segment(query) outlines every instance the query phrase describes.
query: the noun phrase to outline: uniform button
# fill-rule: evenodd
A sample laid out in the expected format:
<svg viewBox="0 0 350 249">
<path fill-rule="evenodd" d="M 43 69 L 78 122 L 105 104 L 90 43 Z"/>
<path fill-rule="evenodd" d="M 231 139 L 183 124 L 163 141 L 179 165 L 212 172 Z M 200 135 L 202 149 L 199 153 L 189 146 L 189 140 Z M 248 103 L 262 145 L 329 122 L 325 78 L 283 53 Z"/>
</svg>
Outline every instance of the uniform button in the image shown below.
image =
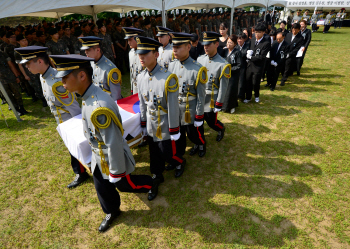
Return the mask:
<svg viewBox="0 0 350 249">
<path fill-rule="evenodd" d="M 150 92 L 152 92 L 152 89 L 150 89 Z"/>
<path fill-rule="evenodd" d="M 85 118 L 81 118 L 84 120 L 85 120 Z"/>
<path fill-rule="evenodd" d="M 211 61 L 208 62 L 211 63 Z"/>
<path fill-rule="evenodd" d="M 49 75 L 52 76 L 52 74 Z"/>
<path fill-rule="evenodd" d="M 85 133 L 87 133 L 86 130 Z"/>
<path fill-rule="evenodd" d="M 95 76 L 96 77 L 97 77 L 96 73 Z"/>
<path fill-rule="evenodd" d="M 182 78 L 181 74 L 179 77 Z"/>
<path fill-rule="evenodd" d="M 149 78 L 150 81 L 152 81 L 152 78 Z"/>
<path fill-rule="evenodd" d="M 93 94 L 91 97 L 92 98 L 94 98 Z"/>
<path fill-rule="evenodd" d="M 193 60 L 193 64 L 195 61 L 196 60 Z"/>
<path fill-rule="evenodd" d="M 85 105 L 85 103 L 82 104 Z"/>
</svg>

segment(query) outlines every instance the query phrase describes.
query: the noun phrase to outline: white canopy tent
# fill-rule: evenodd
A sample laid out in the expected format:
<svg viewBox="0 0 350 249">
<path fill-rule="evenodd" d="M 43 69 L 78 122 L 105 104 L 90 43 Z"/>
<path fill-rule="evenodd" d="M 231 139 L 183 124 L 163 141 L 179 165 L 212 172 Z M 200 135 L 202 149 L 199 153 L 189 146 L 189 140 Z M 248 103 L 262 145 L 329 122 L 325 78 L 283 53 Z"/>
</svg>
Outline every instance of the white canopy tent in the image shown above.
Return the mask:
<svg viewBox="0 0 350 249">
<path fill-rule="evenodd" d="M 190 1 L 186 0 L 165 0 L 165 9 L 167 10 L 176 9 L 174 8 L 183 9 L 191 9 L 195 10 L 202 9 L 210 9 L 218 7 L 227 7 L 232 8 L 233 4 L 233 1 L 231 0 L 194 0 Z"/>
<path fill-rule="evenodd" d="M 287 6 L 286 5 L 287 8 L 293 10 L 302 9 L 308 9 L 311 11 L 316 8 L 321 10 L 328 11 L 334 9 L 339 12 L 339 9 L 344 8 L 349 9 L 350 7 L 350 1 L 313 1 L 307 0 L 303 1 L 289 0 Z"/>
</svg>

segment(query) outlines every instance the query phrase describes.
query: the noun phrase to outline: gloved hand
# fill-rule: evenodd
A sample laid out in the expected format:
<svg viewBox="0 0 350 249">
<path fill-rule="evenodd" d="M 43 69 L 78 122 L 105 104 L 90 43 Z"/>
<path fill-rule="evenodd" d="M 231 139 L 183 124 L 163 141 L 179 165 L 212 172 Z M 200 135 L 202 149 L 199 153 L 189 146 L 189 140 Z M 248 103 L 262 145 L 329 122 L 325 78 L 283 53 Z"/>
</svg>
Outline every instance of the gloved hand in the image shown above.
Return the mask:
<svg viewBox="0 0 350 249">
<path fill-rule="evenodd" d="M 274 67 L 275 61 L 273 60 L 271 60 L 271 65 L 273 65 Z"/>
<path fill-rule="evenodd" d="M 176 141 L 180 138 L 181 133 L 180 132 L 174 135 L 170 135 L 171 139 L 171 140 Z"/>
<path fill-rule="evenodd" d="M 141 130 L 143 135 L 146 136 L 147 134 L 147 128 L 146 127 L 142 127 Z"/>
<path fill-rule="evenodd" d="M 248 55 L 252 56 L 254 52 L 253 50 L 247 50 L 247 55 Z"/>
<path fill-rule="evenodd" d="M 275 62 L 274 61 L 274 66 L 277 67 L 279 65 Z"/>
<path fill-rule="evenodd" d="M 203 121 L 194 121 L 194 125 L 195 127 L 199 127 L 203 125 Z"/>
<path fill-rule="evenodd" d="M 286 58 L 289 58 L 289 54 L 287 54 Z"/>
<path fill-rule="evenodd" d="M 215 108 L 214 109 L 214 113 L 216 113 L 220 111 L 221 111 L 221 109 Z"/>
<path fill-rule="evenodd" d="M 121 178 L 114 178 L 109 175 L 109 182 L 111 183 L 115 183 L 121 180 Z"/>
</svg>

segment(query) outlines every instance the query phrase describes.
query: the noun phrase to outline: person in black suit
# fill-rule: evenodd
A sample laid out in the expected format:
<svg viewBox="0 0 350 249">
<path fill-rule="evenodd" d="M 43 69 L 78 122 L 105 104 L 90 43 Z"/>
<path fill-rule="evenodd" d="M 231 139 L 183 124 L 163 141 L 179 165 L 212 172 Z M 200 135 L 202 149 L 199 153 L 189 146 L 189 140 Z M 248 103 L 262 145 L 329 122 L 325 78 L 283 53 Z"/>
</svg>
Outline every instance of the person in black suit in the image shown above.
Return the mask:
<svg viewBox="0 0 350 249">
<path fill-rule="evenodd" d="M 304 58 L 308 47 L 311 41 L 311 33 L 312 33 L 310 29 L 307 29 L 307 22 L 304 20 L 303 19 L 300 23 L 301 28 L 300 33 L 303 37 L 304 39 L 304 43 L 302 46 L 303 53 L 302 57 L 297 57 L 296 60 L 297 71 L 297 75 L 300 75 L 300 70 L 303 64 Z"/>
<path fill-rule="evenodd" d="M 191 58 L 193 58 L 195 61 L 201 55 L 205 54 L 204 47 L 199 40 L 198 34 L 192 33 L 193 37 L 191 39 L 191 48 L 189 53 Z"/>
<path fill-rule="evenodd" d="M 254 89 L 255 101 L 257 103 L 260 101 L 259 96 L 260 87 L 260 83 L 262 72 L 266 58 L 267 53 L 271 50 L 271 42 L 270 37 L 266 38 L 264 35 L 266 28 L 263 23 L 258 23 L 255 28 L 255 38 L 252 39 L 250 48 L 247 52 L 247 56 L 248 62 L 246 75 L 247 85 L 246 100 L 245 98 L 244 103 L 250 102 L 252 97 L 252 92 Z"/>
<path fill-rule="evenodd" d="M 282 22 L 281 20 L 280 27 L 282 33 L 283 31 L 284 35 L 285 37 L 289 32 L 286 28 L 287 23 L 285 23 L 287 22 L 283 20 Z"/>
<path fill-rule="evenodd" d="M 276 40 L 272 45 L 270 53 L 270 57 L 271 61 L 268 69 L 271 74 L 271 77 L 268 77 L 268 79 L 267 83 L 264 87 L 270 87 L 270 91 L 274 91 L 280 72 L 283 72 L 285 60 L 288 50 L 288 44 L 285 40 L 284 32 L 281 32 L 279 29 L 277 32 Z"/>
<path fill-rule="evenodd" d="M 304 39 L 302 35 L 300 33 L 300 24 L 295 22 L 292 26 L 292 32 L 287 34 L 285 40 L 289 43 L 288 48 L 288 52 L 286 57 L 285 68 L 282 79 L 280 85 L 284 86 L 286 81 L 288 78 L 288 76 L 293 74 L 294 67 L 296 63 L 296 56 L 299 50 L 303 45 L 304 43 Z"/>
<path fill-rule="evenodd" d="M 239 77 L 238 90 L 238 99 L 239 99 L 243 102 L 246 98 L 246 79 L 247 59 L 247 52 L 250 48 L 250 39 L 248 42 L 248 38 L 249 39 L 245 33 L 240 33 L 237 37 L 237 42 L 240 49 L 242 58 L 241 59 L 240 73 Z"/>
</svg>

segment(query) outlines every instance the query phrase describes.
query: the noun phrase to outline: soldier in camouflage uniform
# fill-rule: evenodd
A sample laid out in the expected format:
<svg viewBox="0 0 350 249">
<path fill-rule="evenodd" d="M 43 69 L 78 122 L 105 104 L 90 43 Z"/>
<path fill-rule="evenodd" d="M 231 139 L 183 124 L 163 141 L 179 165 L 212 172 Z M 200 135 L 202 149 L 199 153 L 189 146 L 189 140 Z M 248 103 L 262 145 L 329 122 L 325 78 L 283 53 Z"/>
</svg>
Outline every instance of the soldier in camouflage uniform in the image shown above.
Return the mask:
<svg viewBox="0 0 350 249">
<path fill-rule="evenodd" d="M 52 39 L 46 42 L 46 47 L 48 48 L 47 53 L 49 55 L 60 55 L 69 54 L 69 50 L 64 41 L 61 40 L 60 41 L 58 32 L 56 28 L 53 28 L 49 30 L 49 34 L 51 38 Z"/>
<path fill-rule="evenodd" d="M 146 18 L 144 22 L 144 29 L 143 27 L 144 32 L 144 36 L 147 37 L 152 38 L 153 40 L 154 36 L 153 31 L 151 27 L 151 23 L 149 19 L 150 18 Z"/>
<path fill-rule="evenodd" d="M 75 38 L 72 34 L 71 36 L 71 30 L 70 26 L 67 25 L 63 27 L 64 31 L 64 35 L 62 36 L 61 40 L 65 42 L 67 47 L 68 47 L 69 51 L 70 54 L 74 54 L 74 46 Z"/>
<path fill-rule="evenodd" d="M 157 32 L 158 41 L 164 45 L 160 47 L 159 48 L 159 56 L 157 60 L 159 65 L 167 69 L 169 64 L 173 59 L 173 56 L 172 45 L 170 42 L 170 33 L 168 32 L 172 32 L 174 31 L 167 28 L 159 26 L 157 26 Z"/>
<path fill-rule="evenodd" d="M 38 31 L 36 32 L 37 40 L 34 45 L 35 46 L 42 46 L 44 47 L 46 43 L 46 38 L 45 34 L 41 31 Z"/>
<path fill-rule="evenodd" d="M 185 33 L 190 33 L 189 20 L 189 18 L 187 17 L 184 18 L 184 23 L 182 25 L 181 31 Z"/>
<path fill-rule="evenodd" d="M 74 54 L 80 55 L 78 54 L 85 56 L 85 51 L 79 49 L 82 47 L 82 44 L 79 38 L 84 37 L 83 34 L 83 33 L 81 29 L 76 29 L 74 34 L 75 38 L 76 36 L 77 38 L 74 44 Z"/>
<path fill-rule="evenodd" d="M 185 155 L 186 143 L 186 133 L 190 140 L 194 145 L 190 152 L 190 155 L 194 155 L 198 153 L 201 158 L 206 154 L 206 147 L 203 124 L 204 118 L 205 90 L 207 75 L 207 69 L 191 58 L 189 54 L 191 47 L 190 42 L 193 35 L 184 33 L 171 33 L 172 37 L 175 60 L 169 64 L 169 71 L 170 71 L 178 76 L 179 84 L 179 92 L 180 122 L 180 131 L 181 135 L 179 140 L 177 142 L 181 155 Z M 172 169 L 169 165 L 166 169 Z"/>
<path fill-rule="evenodd" d="M 112 39 L 114 43 L 114 46 L 116 54 L 116 65 L 123 75 L 124 75 L 124 69 L 123 71 L 124 64 L 125 62 L 125 67 L 128 72 L 129 68 L 128 48 L 128 44 L 127 41 L 123 38 L 125 38 L 125 33 L 123 32 L 121 23 L 118 20 L 116 23 L 116 30 L 113 34 Z M 153 34 L 152 30 L 151 28 L 152 36 Z"/>
<path fill-rule="evenodd" d="M 201 17 L 199 14 L 196 19 L 196 21 L 194 25 L 194 30 L 197 35 L 198 35 L 200 41 L 202 38 L 202 30 L 201 21 Z"/>
<path fill-rule="evenodd" d="M 104 54 L 110 61 L 114 63 L 116 56 L 114 49 L 113 42 L 112 44 L 112 39 L 110 35 L 106 33 L 106 28 L 103 24 L 99 24 L 98 27 L 100 31 L 100 33 L 98 37 L 103 38 L 102 42 L 101 43 L 101 48 Z"/>
<path fill-rule="evenodd" d="M 205 50 L 205 55 L 198 57 L 198 62 L 202 65 L 206 67 L 208 71 L 208 77 L 206 85 L 206 93 L 204 111 L 204 119 L 211 128 L 218 132 L 216 139 L 218 142 L 222 140 L 224 136 L 225 128 L 223 124 L 217 119 L 217 114 L 222 108 L 230 77 L 231 77 L 231 65 L 217 53 L 217 43 L 221 35 L 214 32 L 203 32 L 203 43 Z"/>
<path fill-rule="evenodd" d="M 176 142 L 180 137 L 180 128 L 178 96 L 179 96 L 177 75 L 171 73 L 166 69 L 157 64 L 158 48 L 163 45 L 154 39 L 139 36 L 135 38 L 137 42 L 137 52 L 139 55 L 141 63 L 146 69 L 139 74 L 137 78 L 139 91 L 138 95 L 140 100 L 141 128 L 149 135 L 150 169 L 152 174 L 154 174 L 154 179 L 159 179 L 161 183 L 165 180 L 162 174 L 165 168 L 165 161 L 176 167 L 175 173 L 175 177 L 179 177 L 183 174 L 186 160 L 185 161 L 177 149 Z"/>
</svg>

